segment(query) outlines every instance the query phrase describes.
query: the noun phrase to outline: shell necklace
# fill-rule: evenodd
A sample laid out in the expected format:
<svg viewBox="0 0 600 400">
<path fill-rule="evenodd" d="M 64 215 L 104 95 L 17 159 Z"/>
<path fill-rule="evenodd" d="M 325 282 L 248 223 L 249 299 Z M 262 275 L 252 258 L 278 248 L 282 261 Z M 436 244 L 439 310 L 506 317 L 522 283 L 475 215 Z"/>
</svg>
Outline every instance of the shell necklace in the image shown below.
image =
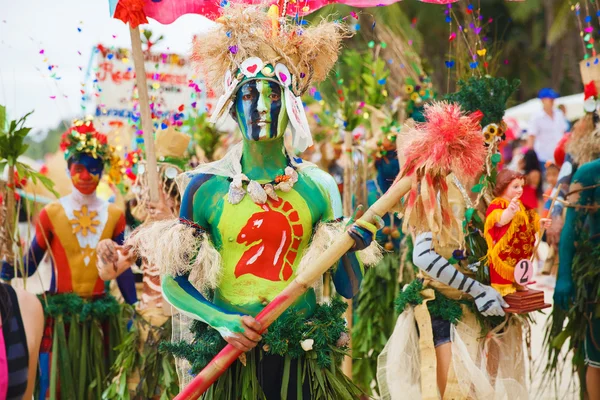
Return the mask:
<svg viewBox="0 0 600 400">
<path fill-rule="evenodd" d="M 229 203 L 234 205 L 240 203 L 247 193 L 255 204 L 265 204 L 268 198 L 276 201 L 280 200 L 275 191 L 289 192 L 298 180 L 298 174 L 295 168 L 291 166 L 287 166 L 284 171 L 284 174 L 276 176 L 276 178 L 268 183 L 262 184 L 248 178 L 245 174 L 241 173 L 234 176 L 231 180 L 228 193 L 228 199 Z M 244 182 L 247 182 L 247 189 L 244 188 Z"/>
</svg>

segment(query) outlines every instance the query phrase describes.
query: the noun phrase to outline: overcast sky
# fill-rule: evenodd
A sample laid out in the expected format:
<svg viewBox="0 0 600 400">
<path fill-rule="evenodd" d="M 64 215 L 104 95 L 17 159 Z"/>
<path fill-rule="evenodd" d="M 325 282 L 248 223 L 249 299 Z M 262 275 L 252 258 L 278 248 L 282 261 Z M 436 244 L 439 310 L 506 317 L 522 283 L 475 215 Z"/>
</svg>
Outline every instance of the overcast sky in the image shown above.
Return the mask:
<svg viewBox="0 0 600 400">
<path fill-rule="evenodd" d="M 82 116 L 80 85 L 84 80 L 93 46 L 99 42 L 107 46 L 130 47 L 129 28 L 120 21 L 109 17 L 108 0 L 0 0 L 0 104 L 6 105 L 11 119 L 35 109 L 27 124 L 36 130 L 54 127 L 60 120 Z M 198 15 L 185 15 L 170 25 L 162 25 L 154 21 L 147 25 L 153 32 L 164 34 L 165 40 L 154 48 L 158 51 L 167 51 L 188 54 L 193 35 L 209 28 L 212 22 Z M 55 65 L 52 71 L 47 70 L 49 65 Z M 55 73 L 55 78 L 50 76 Z"/>
</svg>

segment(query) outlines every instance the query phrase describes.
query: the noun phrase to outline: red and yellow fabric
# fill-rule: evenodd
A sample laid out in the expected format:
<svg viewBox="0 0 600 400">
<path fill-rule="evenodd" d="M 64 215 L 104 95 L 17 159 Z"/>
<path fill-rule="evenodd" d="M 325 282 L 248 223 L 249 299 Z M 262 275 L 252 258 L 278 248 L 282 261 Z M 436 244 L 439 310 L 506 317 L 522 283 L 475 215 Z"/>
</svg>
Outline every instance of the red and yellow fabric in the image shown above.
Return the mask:
<svg viewBox="0 0 600 400">
<path fill-rule="evenodd" d="M 526 208 L 519 200 L 520 209 L 515 215 L 511 222 L 503 226 L 497 226 L 503 212 L 508 206 L 509 202 L 501 198 L 495 198 L 487 209 L 484 233 L 488 247 L 487 258 L 490 269 L 491 285 L 503 296 L 516 292 L 516 286 L 514 282 L 514 272 L 515 266 L 520 260 L 531 258 L 535 245 L 535 235 L 539 228 L 539 217 L 535 210 Z"/>
<path fill-rule="evenodd" d="M 96 266 L 96 253 L 95 248 L 81 248 L 73 228 L 61 203 L 57 201 L 48 205 L 41 211 L 36 228 L 36 243 L 44 251 L 50 249 L 53 262 L 52 278 L 50 292 L 55 293 L 75 293 L 82 297 L 87 298 L 104 293 L 104 282 L 99 278 Z M 111 239 L 116 241 L 123 236 L 125 225 L 125 219 L 122 211 L 111 203 L 108 207 L 108 217 L 103 229 L 100 240 L 105 239 Z M 87 265 L 84 260 L 89 257 Z"/>
</svg>

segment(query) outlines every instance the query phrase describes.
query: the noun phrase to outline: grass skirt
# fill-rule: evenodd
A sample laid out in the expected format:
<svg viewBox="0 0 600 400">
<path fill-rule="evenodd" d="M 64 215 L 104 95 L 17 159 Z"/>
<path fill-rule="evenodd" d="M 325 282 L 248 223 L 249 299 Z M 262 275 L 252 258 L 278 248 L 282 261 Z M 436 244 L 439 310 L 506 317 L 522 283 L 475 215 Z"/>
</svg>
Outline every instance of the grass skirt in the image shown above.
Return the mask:
<svg viewBox="0 0 600 400">
<path fill-rule="evenodd" d="M 40 296 L 46 318 L 46 323 L 40 353 L 40 383 L 37 387 L 36 398 L 87 399 L 101 399 L 103 390 L 107 387 L 106 377 L 110 366 L 115 362 L 117 355 L 115 348 L 119 345 L 126 331 L 126 322 L 132 311 L 129 305 L 119 304 L 114 297 L 107 295 L 91 299 L 84 299 L 73 293 Z"/>
<path fill-rule="evenodd" d="M 119 353 L 114 364 L 112 365 L 109 378 L 110 384 L 104 392 L 103 400 L 114 399 L 159 399 L 163 400 L 172 399 L 179 391 L 178 381 L 173 358 L 170 354 L 159 352 L 159 344 L 171 339 L 171 317 L 163 315 L 162 308 L 149 308 L 142 310 L 137 310 L 134 323 L 122 342 L 116 349 Z"/>
<path fill-rule="evenodd" d="M 233 364 L 211 387 L 202 398 L 220 400 L 257 400 L 266 398 L 259 379 L 260 374 L 282 372 L 276 371 L 260 370 L 259 365 L 266 355 L 277 355 L 283 357 L 283 370 L 281 382 L 281 398 L 302 398 L 301 386 L 309 384 L 310 400 L 328 400 L 332 399 L 353 400 L 359 397 L 362 392 L 341 371 L 339 366 L 347 351 L 348 336 L 343 316 L 347 304 L 338 299 L 333 299 L 331 304 L 318 305 L 313 315 L 307 319 L 298 311 L 287 311 L 272 324 L 255 351 L 248 352 Z M 193 375 L 201 371 L 226 344 L 217 331 L 198 321 L 194 321 L 191 326 L 194 337 L 192 342 L 182 341 L 162 344 L 161 349 L 188 360 L 190 367 L 189 373 Z M 291 370 L 293 365 L 297 367 L 296 382 L 291 383 Z M 291 387 L 297 387 L 296 393 L 291 393 Z"/>
<path fill-rule="evenodd" d="M 436 400 L 440 397 L 437 388 L 436 367 L 437 363 L 431 324 L 431 315 L 443 314 L 451 323 L 451 348 L 452 354 L 444 399 L 504 399 L 519 400 L 529 398 L 525 382 L 525 364 L 522 322 L 519 317 L 508 317 L 483 337 L 480 322 L 467 305 L 446 297 L 430 288 L 425 287 L 420 293 L 420 301 L 409 301 L 401 302 L 405 308 L 398 318 L 392 335 L 378 359 L 378 370 L 377 375 L 382 399 L 393 400 L 407 399 L 424 400 Z"/>
<path fill-rule="evenodd" d="M 393 330 L 397 315 L 393 310 L 398 288 L 398 274 L 400 266 L 400 255 L 396 252 L 386 253 L 380 262 L 366 271 L 358 299 L 358 306 L 356 310 L 356 322 L 352 330 L 353 379 L 355 383 L 368 393 L 373 393 L 372 390 L 376 384 L 377 357 L 383 349 Z"/>
</svg>

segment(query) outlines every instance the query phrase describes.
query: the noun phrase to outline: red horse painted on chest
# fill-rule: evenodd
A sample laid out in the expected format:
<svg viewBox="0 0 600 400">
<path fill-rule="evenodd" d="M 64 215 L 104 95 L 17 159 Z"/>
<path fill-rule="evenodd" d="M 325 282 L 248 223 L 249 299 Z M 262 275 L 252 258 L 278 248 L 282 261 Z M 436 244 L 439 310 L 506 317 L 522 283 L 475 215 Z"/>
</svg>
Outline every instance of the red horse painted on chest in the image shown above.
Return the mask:
<svg viewBox="0 0 600 400">
<path fill-rule="evenodd" d="M 289 202 L 280 199 L 276 201 L 269 199 L 267 203 L 260 206 L 263 210 L 253 214 L 237 236 L 237 243 L 244 244 L 248 247 L 241 257 L 236 266 L 235 273 L 236 278 L 246 274 L 250 274 L 271 281 L 287 281 L 293 275 L 293 268 L 304 231 L 297 212 Z"/>
</svg>

